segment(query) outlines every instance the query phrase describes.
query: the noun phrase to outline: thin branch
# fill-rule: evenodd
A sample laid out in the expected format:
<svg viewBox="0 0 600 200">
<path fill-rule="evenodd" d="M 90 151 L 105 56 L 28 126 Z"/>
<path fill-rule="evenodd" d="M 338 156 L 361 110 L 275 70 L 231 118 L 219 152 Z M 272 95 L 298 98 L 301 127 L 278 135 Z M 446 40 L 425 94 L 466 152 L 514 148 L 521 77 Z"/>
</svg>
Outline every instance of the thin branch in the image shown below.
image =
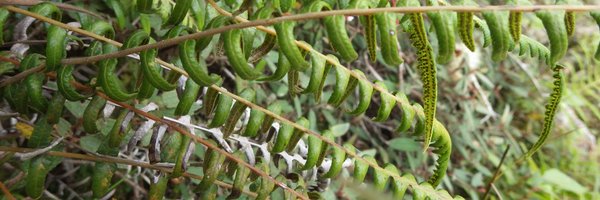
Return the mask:
<svg viewBox="0 0 600 200">
<path fill-rule="evenodd" d="M 500 176 L 501 168 L 509 151 L 510 147 L 509 145 L 508 145 L 505 150 L 501 159 L 496 169 L 496 171 L 494 174 L 494 175 L 488 184 L 486 189 L 486 193 L 484 195 L 482 199 L 485 200 L 489 194 L 490 191 L 493 184 Z"/>
<path fill-rule="evenodd" d="M 19 65 L 19 61 L 18 61 L 14 59 L 9 58 L 2 56 L 0 56 L 0 61 L 4 62 L 8 62 L 12 63 L 12 64 L 17 66 Z"/>
<path fill-rule="evenodd" d="M 0 47 L 10 47 L 14 44 L 18 44 L 18 43 L 31 45 L 42 44 L 46 44 L 47 42 L 47 40 L 20 40 L 16 41 L 10 41 L 6 42 L 1 46 Z"/>
<path fill-rule="evenodd" d="M 65 137 L 61 137 L 51 143 L 50 145 L 44 148 L 35 150 L 35 151 L 24 153 L 15 153 L 15 156 L 20 158 L 22 160 L 27 160 L 39 155 L 43 154 L 49 151 L 61 142 L 64 138 Z"/>
<path fill-rule="evenodd" d="M 148 191 L 144 188 L 139 185 L 135 182 L 130 180 L 129 177 L 130 179 L 129 175 L 121 173 L 122 172 L 116 172 L 115 175 L 123 179 L 125 183 L 126 183 L 135 189 L 135 191 L 137 191 L 143 195 L 147 195 Z"/>
<path fill-rule="evenodd" d="M 0 190 L 2 190 L 2 193 L 3 191 L 5 197 L 9 200 L 16 200 L 16 199 L 12 194 L 8 188 L 6 187 L 2 181 L 0 181 Z"/>
<path fill-rule="evenodd" d="M 502 195 L 501 196 L 500 192 L 495 185 L 496 184 L 491 183 L 493 184 L 491 185 L 493 190 L 494 190 L 494 193 L 495 191 L 499 200 L 503 200 Z"/>
<path fill-rule="evenodd" d="M 84 160 L 98 162 L 107 162 L 128 165 L 141 167 L 150 169 L 157 170 L 168 173 L 172 173 L 173 169 L 169 168 L 162 167 L 147 163 L 133 160 L 129 159 L 124 159 L 115 157 L 107 156 L 97 156 L 82 154 L 65 152 L 57 151 L 50 151 L 45 153 L 48 155 L 78 160 Z M 22 152 L 20 153 L 36 151 L 34 149 L 14 147 L 10 147 L 0 146 L 0 151 L 9 152 Z M 233 185 L 217 180 L 216 179 L 215 184 L 224 188 L 231 189 Z M 183 175 L 185 177 L 202 180 L 202 176 L 185 172 Z M 257 195 L 256 193 L 245 190 L 243 192 L 251 196 L 256 197 Z"/>
<path fill-rule="evenodd" d="M 10 78 L 5 79 L 0 82 L 0 88 L 2 88 L 8 85 L 23 79 L 30 75 L 38 72 L 43 70 L 45 68 L 45 64 L 41 64 L 41 65 L 37 67 L 31 68 L 20 73 L 14 76 L 8 77 Z"/>
</svg>

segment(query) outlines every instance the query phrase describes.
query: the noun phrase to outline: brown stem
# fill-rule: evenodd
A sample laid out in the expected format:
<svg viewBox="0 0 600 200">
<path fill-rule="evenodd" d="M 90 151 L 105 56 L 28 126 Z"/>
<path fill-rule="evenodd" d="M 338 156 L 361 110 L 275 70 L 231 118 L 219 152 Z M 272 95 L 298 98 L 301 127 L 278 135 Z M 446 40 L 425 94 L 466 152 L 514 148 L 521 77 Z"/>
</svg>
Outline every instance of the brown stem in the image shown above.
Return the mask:
<svg viewBox="0 0 600 200">
<path fill-rule="evenodd" d="M 45 68 L 45 64 L 41 64 L 40 66 L 26 70 L 16 75 L 3 80 L 0 83 L 0 88 L 2 88 L 9 85 L 10 84 L 18 81 L 25 78 L 30 75 L 38 72 L 43 70 Z"/>
<path fill-rule="evenodd" d="M 1 189 L 7 199 L 10 200 L 16 200 L 16 199 L 2 181 L 0 181 L 0 191 Z"/>
<path fill-rule="evenodd" d="M 2 56 L 0 56 L 0 61 L 7 62 L 9 62 L 17 66 L 19 65 L 19 61 L 6 57 Z"/>
<path fill-rule="evenodd" d="M 488 184 L 486 189 L 486 193 L 484 195 L 482 199 L 485 200 L 488 196 L 492 186 L 495 181 L 500 177 L 501 173 L 501 168 L 509 151 L 510 147 L 511 146 L 507 146 L 498 165 L 495 173 L 494 174 L 494 175 Z"/>
</svg>

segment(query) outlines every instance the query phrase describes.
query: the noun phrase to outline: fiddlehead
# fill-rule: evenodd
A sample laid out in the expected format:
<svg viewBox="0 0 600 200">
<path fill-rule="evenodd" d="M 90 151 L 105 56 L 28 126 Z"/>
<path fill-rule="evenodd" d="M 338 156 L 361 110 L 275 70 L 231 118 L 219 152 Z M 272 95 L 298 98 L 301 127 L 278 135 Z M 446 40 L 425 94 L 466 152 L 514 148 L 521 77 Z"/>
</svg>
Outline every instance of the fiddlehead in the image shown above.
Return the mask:
<svg viewBox="0 0 600 200">
<path fill-rule="evenodd" d="M 429 178 L 428 183 L 435 187 L 441 183 L 443 177 L 445 177 L 448 165 L 450 163 L 450 159 L 452 144 L 449 133 L 443 125 L 439 122 L 435 120 L 433 132 L 433 142 L 432 146 L 436 148 L 434 151 L 438 156 L 436 163 L 436 168 L 431 177 Z"/>
<path fill-rule="evenodd" d="M 110 59 L 99 62 L 99 72 L 98 81 L 104 92 L 111 98 L 118 101 L 125 101 L 136 97 L 137 93 L 130 93 L 124 90 L 121 82 L 118 78 L 114 72 L 116 67 L 118 63 L 117 59 Z M 113 52 L 117 51 L 117 47 L 113 45 L 109 44 L 104 44 L 102 50 L 103 48 L 103 53 Z"/>
<path fill-rule="evenodd" d="M 523 157 L 525 159 L 530 157 L 543 146 L 553 127 L 554 122 L 554 118 L 558 109 L 558 106 L 561 100 L 563 91 L 564 80 L 564 76 L 562 71 L 565 67 L 557 63 L 552 70 L 554 72 L 553 77 L 553 86 L 549 101 L 548 102 L 545 107 L 544 122 L 540 134 L 539 138 L 536 143 L 532 145 Z"/>
<path fill-rule="evenodd" d="M 142 71 L 146 81 L 156 88 L 163 91 L 167 91 L 175 89 L 177 85 L 170 82 L 164 78 L 161 74 L 161 68 L 155 61 L 157 54 L 157 50 L 148 50 L 140 53 L 140 58 Z M 145 31 L 138 31 L 130 36 L 129 40 L 138 40 L 134 42 L 126 42 L 122 48 L 129 48 L 128 44 L 133 43 L 132 45 L 136 46 L 146 40 L 149 44 L 154 42 Z"/>
<path fill-rule="evenodd" d="M 189 75 L 189 77 L 199 85 L 204 86 L 208 86 L 216 83 L 220 81 L 220 77 L 217 75 L 209 75 L 208 71 L 204 62 L 198 62 L 196 51 L 195 52 L 196 42 L 193 40 L 189 40 L 184 42 L 178 46 L 180 59 L 181 59 L 183 67 Z"/>
<path fill-rule="evenodd" d="M 62 66 L 58 68 L 57 75 L 57 85 L 59 90 L 65 98 L 71 101 L 75 101 L 80 100 L 87 98 L 87 96 L 85 95 L 80 94 L 70 83 L 75 81 L 72 76 L 72 71 L 73 73 L 74 67 L 71 65 L 65 65 L 67 66 Z"/>
</svg>

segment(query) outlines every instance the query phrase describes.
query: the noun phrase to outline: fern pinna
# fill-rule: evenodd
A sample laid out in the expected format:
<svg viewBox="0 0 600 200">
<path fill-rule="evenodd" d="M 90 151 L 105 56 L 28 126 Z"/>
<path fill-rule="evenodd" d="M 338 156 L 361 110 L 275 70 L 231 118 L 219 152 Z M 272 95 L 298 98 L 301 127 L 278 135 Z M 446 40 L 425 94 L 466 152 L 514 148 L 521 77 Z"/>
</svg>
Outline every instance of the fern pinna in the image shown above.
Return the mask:
<svg viewBox="0 0 600 200">
<path fill-rule="evenodd" d="M 492 46 L 492 61 L 504 61 L 508 52 L 518 47 L 520 55 L 529 54 L 554 67 L 554 88 L 548 105 L 540 138 L 525 156 L 530 156 L 541 147 L 550 132 L 560 99 L 563 82 L 560 65 L 555 64 L 565 55 L 568 44 L 567 38 L 574 30 L 574 13 L 561 11 L 541 11 L 536 13 L 548 33 L 550 49 L 521 32 L 521 12 L 491 11 L 482 13 L 483 20 L 473 12 L 434 11 L 422 13 L 371 12 L 359 18 L 370 62 L 376 62 L 379 54 L 384 65 L 397 66 L 404 62 L 400 52 L 400 33 L 405 31 L 416 53 L 416 63 L 423 85 L 423 105 L 410 102 L 406 94 L 389 88 L 384 81 L 371 82 L 363 69 L 350 69 L 340 63 L 357 60 L 359 54 L 346 28 L 346 21 L 342 15 L 320 16 L 332 52 L 326 55 L 320 46 L 296 40 L 295 30 L 301 23 L 282 19 L 299 11 L 308 17 L 317 12 L 338 9 L 392 8 L 386 1 L 353 0 L 344 5 L 327 1 L 312 1 L 300 10 L 295 7 L 296 1 L 264 1 L 261 8 L 250 1 L 227 6 L 230 12 L 214 1 L 179 0 L 169 10 L 160 10 L 152 0 L 136 0 L 135 4 L 109 0 L 104 3 L 114 11 L 117 18 L 116 24 L 89 16 L 69 17 L 79 21 L 80 28 L 62 22 L 66 16 L 56 4 L 45 2 L 31 6 L 28 11 L 12 6 L 0 7 L 0 28 L 12 21 L 38 20 L 51 25 L 40 26 L 48 39 L 44 49 L 20 47 L 10 53 L 20 63 L 15 73 L 23 73 L 25 79 L 2 83 L 2 98 L 25 119 L 37 115 L 33 132 L 27 143 L 29 148 L 43 148 L 49 145 L 55 132 L 51 127 L 63 120 L 80 120 L 63 117 L 65 101 L 86 103 L 80 118 L 84 133 L 98 136 L 103 141 L 91 155 L 117 157 L 123 147 L 129 150 L 141 147 L 141 139 L 149 136 L 147 159 L 152 164 L 170 167 L 167 173 L 154 173 L 147 196 L 152 199 L 162 199 L 167 192 L 168 180 L 190 175 L 187 171 L 194 156 L 195 148 L 202 148 L 202 176 L 194 191 L 203 198 L 214 198 L 217 183 L 229 192 L 227 198 L 238 198 L 243 195 L 266 199 L 278 190 L 285 190 L 288 198 L 319 198 L 319 186 L 310 184 L 327 182 L 347 170 L 358 184 L 368 179 L 377 190 L 390 191 L 397 198 L 404 198 L 407 189 L 415 199 L 453 199 L 448 192 L 437 188 L 445 177 L 450 161 L 452 142 L 448 130 L 436 117 L 438 85 L 436 72 L 439 66 L 450 63 L 455 53 L 455 18 L 459 37 L 469 50 L 475 51 L 474 30 L 480 30 L 483 35 L 482 48 Z M 279 83 L 287 74 L 290 97 L 312 94 L 315 103 L 328 96 L 326 103 L 351 115 L 365 115 L 370 107 L 376 107 L 372 120 L 378 122 L 387 122 L 396 110 L 401 115 L 396 131 L 423 138 L 425 151 L 431 146 L 436 157 L 434 170 L 429 178 L 419 183 L 411 173 L 403 173 L 392 163 L 381 164 L 374 156 L 364 154 L 351 143 L 338 144 L 341 139 L 334 129 L 320 127 L 304 117 L 290 121 L 290 111 L 282 108 L 283 100 L 267 99 L 255 89 L 261 85 Z M 27 177 L 26 194 L 34 198 L 41 197 L 48 173 L 62 161 L 57 156 L 38 156 L 26 162 Z M 114 183 L 113 177 L 118 169 L 115 163 L 97 161 L 94 166 L 91 186 L 94 198 L 102 198 L 109 194 Z M 93 72 L 85 79 L 77 78 L 74 49 L 84 50 L 82 55 L 91 58 L 108 57 L 95 62 L 81 58 L 77 61 L 89 65 Z M 227 77 L 208 68 L 207 56 L 218 56 L 222 50 L 228 67 L 233 73 Z M 165 62 L 157 49 L 159 42 L 180 40 Z M 169 93 L 176 94 L 178 102 L 170 107 L 156 104 L 165 101 L 156 96 Z M 266 70 L 266 56 L 275 51 L 278 57 L 274 71 Z M 253 23 L 242 17 L 261 22 L 248 29 L 226 28 L 242 24 Z M 149 14 L 159 14 L 164 23 L 151 25 L 148 21 Z M 438 43 L 431 45 L 427 26 L 432 26 Z M 399 6 L 420 7 L 419 1 L 402 1 Z M 330 92 L 326 79 L 332 72 L 335 77 Z M 235 92 L 230 92 L 232 76 L 238 82 Z M 45 97 L 44 87 L 52 87 L 51 98 Z M 439 1 L 428 1 L 426 6 L 437 6 Z M 194 34 L 215 31 L 200 38 Z M 140 23 L 135 26 L 129 23 L 136 17 Z M 128 75 L 124 78 L 117 75 L 120 69 Z M 5 31 L 0 33 L 0 44 L 4 42 Z M 14 46 L 28 45 L 14 40 Z M 122 54 L 125 50 L 139 54 Z M 116 38 L 123 39 L 123 44 L 116 42 Z M 273 25 L 272 29 L 259 25 Z"/>
</svg>

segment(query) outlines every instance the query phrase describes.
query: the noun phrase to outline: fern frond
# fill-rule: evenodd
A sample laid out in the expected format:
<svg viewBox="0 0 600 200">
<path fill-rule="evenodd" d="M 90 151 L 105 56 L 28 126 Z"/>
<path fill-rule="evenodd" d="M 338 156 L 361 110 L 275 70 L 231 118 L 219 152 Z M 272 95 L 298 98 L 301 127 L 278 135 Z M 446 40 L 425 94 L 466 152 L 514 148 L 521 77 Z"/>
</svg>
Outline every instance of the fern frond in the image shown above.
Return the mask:
<svg viewBox="0 0 600 200">
<path fill-rule="evenodd" d="M 565 55 L 568 48 L 568 36 L 564 21 L 563 21 L 565 13 L 564 11 L 557 11 L 553 12 L 547 11 L 536 12 L 536 15 L 543 23 L 549 38 L 550 42 L 550 52 L 549 65 L 552 66 L 554 65 Z"/>
<path fill-rule="evenodd" d="M 452 144 L 448 130 L 436 119 L 437 89 L 436 63 L 449 63 L 454 53 L 454 13 L 437 11 L 427 13 L 437 37 L 438 47 L 436 59 L 426 31 L 422 12 L 413 12 L 406 14 L 411 23 L 405 27 L 412 45 L 416 50 L 416 64 L 423 83 L 423 105 L 410 103 L 405 93 L 389 88 L 381 81 L 372 82 L 360 69 L 350 69 L 340 63 L 338 56 L 322 54 L 319 45 L 296 40 L 294 30 L 300 18 L 273 17 L 296 12 L 295 0 L 277 1 L 254 13 L 253 2 L 248 0 L 232 7 L 233 14 L 220 8 L 214 1 L 208 0 L 214 10 L 202 9 L 197 0 L 182 0 L 157 10 L 154 1 L 140 0 L 135 3 L 137 12 L 125 13 L 120 1 L 109 0 L 104 3 L 113 10 L 119 30 L 114 29 L 110 21 L 77 19 L 84 28 L 80 29 L 60 22 L 63 13 L 53 4 L 46 2 L 33 6 L 30 13 L 11 6 L 6 9 L 52 24 L 46 28 L 48 42 L 43 57 L 36 48 L 21 50 L 24 58 L 18 71 L 25 73 L 35 68 L 45 69 L 47 73 L 30 73 L 23 81 L 3 82 L 2 96 L 14 110 L 27 117 L 39 114 L 34 132 L 27 144 L 39 148 L 48 142 L 52 126 L 60 121 L 65 101 L 86 101 L 93 96 L 83 114 L 83 130 L 92 135 L 100 130 L 96 120 L 113 122 L 99 149 L 98 154 L 116 156 L 127 141 L 127 150 L 134 148 L 146 132 L 152 130 L 148 159 L 153 164 L 158 163 L 173 166 L 172 171 L 155 175 L 150 187 L 150 198 L 162 198 L 166 190 L 167 180 L 183 176 L 196 143 L 206 146 L 202 169 L 205 176 L 195 189 L 207 199 L 216 196 L 214 183 L 220 179 L 233 180 L 228 198 L 240 198 L 245 188 L 255 190 L 258 199 L 264 199 L 278 187 L 287 198 L 319 198 L 306 180 L 315 180 L 304 176 L 311 173 L 321 182 L 337 176 L 345 169 L 353 168 L 353 176 L 359 183 L 368 178 L 379 191 L 389 188 L 396 198 L 403 198 L 408 189 L 416 199 L 452 199 L 446 190 L 434 190 L 443 180 L 449 164 Z M 361 156 L 360 151 L 351 144 L 340 145 L 332 128 L 312 125 L 303 117 L 293 121 L 282 116 L 292 116 L 277 101 L 265 102 L 264 96 L 253 89 L 254 84 L 271 83 L 282 79 L 287 74 L 290 97 L 312 94 L 318 104 L 324 91 L 333 90 L 326 103 L 354 115 L 366 114 L 374 95 L 381 100 L 373 121 L 386 122 L 396 106 L 402 116 L 396 130 L 402 132 L 413 131 L 415 136 L 424 137 L 424 149 L 432 148 L 436 158 L 434 171 L 426 182 L 418 183 L 413 175 L 402 172 L 392 164 L 380 165 L 374 156 Z M 565 38 L 574 30 L 573 15 L 547 12 L 538 12 L 550 39 L 550 49 L 533 39 L 521 34 L 520 11 L 505 17 L 506 11 L 484 12 L 482 21 L 472 11 L 459 13 L 459 35 L 470 50 L 475 51 L 473 29 L 480 29 L 483 34 L 483 47 L 493 46 L 492 60 L 500 61 L 519 43 L 519 54 L 537 57 L 552 66 L 565 54 L 568 44 Z M 376 62 L 378 45 L 385 65 L 399 65 L 402 61 L 397 31 L 396 13 L 374 12 L 370 9 L 361 14 L 370 59 Z M 344 16 L 327 16 L 323 20 L 329 42 L 342 61 L 356 60 L 357 53 L 346 30 Z M 540 138 L 525 156 L 530 156 L 541 147 L 549 134 L 561 96 L 563 80 L 559 67 L 555 67 L 555 85 L 548 105 Z M 31 197 L 40 197 L 48 173 L 55 165 L 53 160 L 41 156 L 29 163 L 28 183 L 34 188 L 27 191 Z M 94 198 L 101 198 L 109 191 L 117 164 L 110 162 L 97 162 L 93 169 L 92 188 Z M 224 62 L 233 70 L 238 94 L 229 92 L 227 79 L 206 66 L 206 48 L 218 48 L 212 57 L 219 57 L 219 44 L 228 60 Z M 135 103 L 161 102 L 154 97 L 157 90 L 162 94 L 178 94 L 179 101 L 165 109 L 155 105 L 137 110 Z M 99 67 L 85 80 L 75 81 L 72 75 L 74 63 L 91 63 Z M 267 76 L 263 71 L 267 59 L 262 60 L 276 45 L 279 56 L 277 69 Z M 349 8 L 383 8 L 389 6 L 387 1 L 374 2 L 363 0 L 351 0 Z M 330 11 L 337 6 L 323 1 L 311 1 L 302 12 Z M 66 58 L 74 55 L 66 42 L 71 40 L 80 43 L 87 58 Z M 158 49 L 178 42 L 177 51 L 168 54 L 169 62 L 158 59 Z M 190 111 L 199 97 L 203 95 L 202 108 L 204 112 L 192 121 Z M 47 75 L 52 76 L 57 71 L 57 90 L 43 91 Z M 4 27 L 10 16 L 4 8 L 0 8 L 0 28 Z M 148 14 L 158 14 L 166 23 L 150 25 Z M 133 32 L 120 30 L 131 28 L 131 20 L 139 17 L 141 29 Z M 330 71 L 336 75 L 332 86 L 324 87 Z M 201 129 L 211 136 L 208 140 L 194 133 L 194 128 Z M 93 38 L 92 42 L 79 39 L 68 31 Z M 403 6 L 419 6 L 419 1 L 400 1 Z M 117 68 L 126 64 L 133 67 L 124 68 L 125 75 L 118 76 Z M 218 45 L 211 45 L 213 34 L 221 34 Z M 259 47 L 255 38 L 257 33 L 266 35 Z M 131 32 L 125 44 L 114 41 Z M 137 129 L 130 140 L 126 141 L 130 129 Z M 272 154 L 283 162 L 270 163 Z M 135 57 L 140 52 L 138 61 L 128 60 L 125 56 Z M 165 41 L 159 46 L 152 37 Z M 274 25 L 275 30 L 257 25 Z M 208 19 L 203 18 L 213 15 L 216 9 L 218 16 Z M 349 98 L 354 99 L 357 105 L 349 105 Z M 438 5 L 438 1 L 428 1 L 428 5 Z M 176 119 L 166 121 L 170 115 L 176 115 Z M 0 31 L 0 45 L 5 37 Z M 114 110 L 114 119 L 107 120 Z M 141 125 L 131 123 L 142 119 Z M 307 84 L 300 78 L 309 77 Z M 250 22 L 241 16 L 258 21 Z M 54 95 L 51 99 L 42 94 Z M 171 71 L 163 72 L 163 67 Z"/>
<path fill-rule="evenodd" d="M 483 35 L 483 42 L 482 47 L 487 47 L 492 44 L 492 38 L 491 33 L 489 27 L 485 21 L 480 19 L 480 18 L 474 16 L 473 20 L 475 25 L 475 28 L 481 29 L 481 31 Z"/>
<path fill-rule="evenodd" d="M 438 53 L 436 56 L 436 62 L 440 64 L 445 64 L 449 63 L 454 56 L 455 47 L 454 22 L 455 17 L 454 13 L 444 12 L 428 12 L 427 15 L 431 22 L 435 30 L 436 35 L 438 43 Z M 428 6 L 438 6 L 438 2 L 435 0 L 428 0 L 427 3 Z"/>
<path fill-rule="evenodd" d="M 437 86 L 436 65 L 433 59 L 433 51 L 426 34 L 422 15 L 420 13 L 410 14 L 411 25 L 413 25 L 409 31 L 411 43 L 417 50 L 417 61 L 418 59 L 417 69 L 419 70 L 424 87 L 424 100 L 426 120 L 425 125 L 425 132 L 424 149 L 428 148 L 432 139 L 433 130 L 433 126 L 435 118 L 437 97 Z M 409 3 L 413 5 L 418 3 Z"/>
<path fill-rule="evenodd" d="M 508 18 L 505 16 L 509 13 L 497 11 L 491 12 L 484 12 L 483 16 L 489 28 L 491 34 L 492 42 L 492 61 L 500 61 L 505 59 L 510 48 L 511 37 L 508 28 Z"/>
<path fill-rule="evenodd" d="M 590 12 L 590 16 L 594 19 L 598 26 L 599 28 L 600 26 L 600 12 Z M 595 57 L 596 60 L 600 60 L 600 41 L 596 50 Z"/>
<path fill-rule="evenodd" d="M 550 50 L 545 46 L 539 42 L 524 35 L 522 35 L 518 38 L 520 38 L 519 43 L 519 56 L 522 56 L 527 55 L 533 58 L 536 57 L 541 61 L 547 63 L 549 63 L 550 55 Z"/>
</svg>

